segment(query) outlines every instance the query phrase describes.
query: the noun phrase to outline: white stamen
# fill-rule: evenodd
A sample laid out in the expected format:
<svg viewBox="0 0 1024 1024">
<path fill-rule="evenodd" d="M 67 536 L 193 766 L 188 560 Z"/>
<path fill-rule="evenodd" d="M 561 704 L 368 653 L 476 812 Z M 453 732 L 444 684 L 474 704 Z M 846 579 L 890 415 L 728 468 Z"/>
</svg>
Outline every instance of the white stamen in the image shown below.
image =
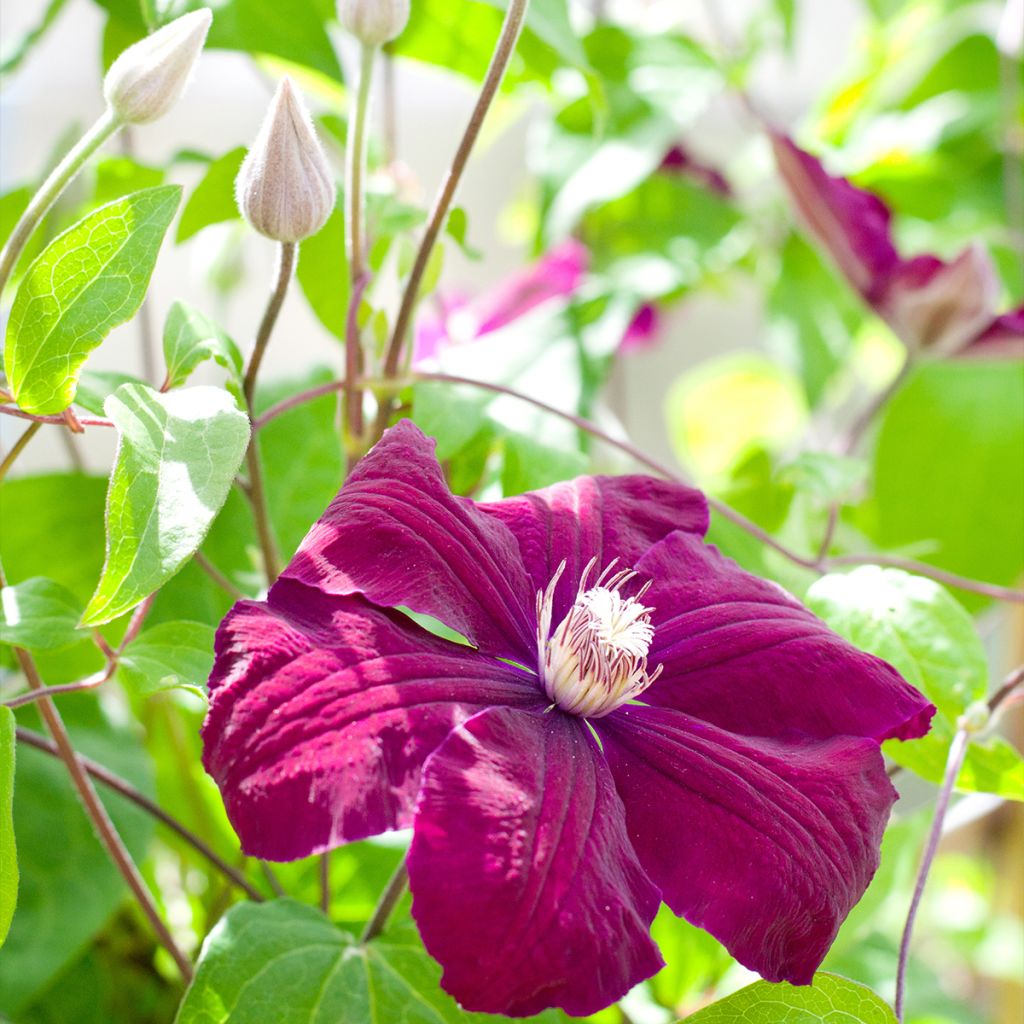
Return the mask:
<svg viewBox="0 0 1024 1024">
<path fill-rule="evenodd" d="M 640 602 L 651 583 L 643 584 L 636 597 L 623 597 L 620 589 L 637 575 L 632 569 L 614 571 L 615 561 L 608 565 L 591 588 L 586 585 L 597 560 L 593 558 L 584 569 L 573 606 L 555 630 L 551 630 L 554 592 L 567 564 L 562 562 L 545 590 L 537 594 L 539 668 L 546 693 L 562 710 L 582 716 L 601 717 L 638 695 L 656 680 L 662 668 L 647 672 L 647 656 L 654 633 L 650 620 L 651 609 Z"/>
</svg>

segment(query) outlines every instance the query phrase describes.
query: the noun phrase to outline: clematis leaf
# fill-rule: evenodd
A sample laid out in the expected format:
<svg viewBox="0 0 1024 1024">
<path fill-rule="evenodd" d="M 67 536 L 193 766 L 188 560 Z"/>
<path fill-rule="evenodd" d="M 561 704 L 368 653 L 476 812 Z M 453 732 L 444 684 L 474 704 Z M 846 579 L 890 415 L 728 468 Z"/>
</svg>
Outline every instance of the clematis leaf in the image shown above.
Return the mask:
<svg viewBox="0 0 1024 1024">
<path fill-rule="evenodd" d="M 318 910 L 290 900 L 278 900 L 258 905 L 247 903 L 235 905 L 220 921 L 205 941 L 194 980 L 182 1004 L 175 1024 L 252 1024 L 265 1019 L 266 1006 L 274 1006 L 278 1024 L 391 1024 L 398 1019 L 407 1024 L 483 1024 L 494 1017 L 464 1012 L 439 986 L 440 968 L 425 952 L 408 918 L 363 947 L 351 935 L 338 929 Z"/>
<path fill-rule="evenodd" d="M 4 943 L 9 931 L 17 900 L 19 877 L 13 819 L 13 803 L 15 760 L 15 721 L 13 713 L 9 708 L 0 707 L 0 948 Z"/>
<path fill-rule="evenodd" d="M 0 641 L 32 650 L 49 650 L 62 647 L 81 639 L 84 635 L 77 629 L 81 614 L 81 602 L 67 589 L 54 581 L 39 576 L 0 589 Z"/>
<path fill-rule="evenodd" d="M 240 351 L 232 339 L 211 319 L 199 311 L 181 302 L 176 302 L 170 309 L 165 324 L 163 338 L 163 350 L 167 368 L 166 390 L 181 386 L 201 362 L 211 358 L 224 367 L 240 382 L 243 370 L 243 361 Z"/>
<path fill-rule="evenodd" d="M 27 1008 L 82 951 L 94 934 L 105 925 L 127 894 L 123 880 L 101 844 L 72 787 L 65 766 L 47 754 L 24 746 L 18 748 L 15 783 L 17 794 L 13 812 L 20 875 L 18 901 L 10 931 L 0 957 L 0 1019 L 25 1020 Z M 153 790 L 149 759 L 130 731 L 112 728 L 102 717 L 95 697 L 80 694 L 60 707 L 76 750 L 95 759 L 148 794 Z M 152 817 L 101 786 L 97 790 L 135 861 L 142 861 L 154 829 Z M 19 709 L 18 723 L 38 731 L 41 723 L 32 709 Z"/>
<path fill-rule="evenodd" d="M 818 973 L 810 987 L 795 987 L 785 983 L 775 984 L 759 981 L 687 1018 L 692 1024 L 735 1024 L 740 1021 L 751 1024 L 823 1024 L 840 1020 L 845 1024 L 896 1024 L 896 1018 L 890 1007 L 878 996 L 866 987 L 833 974 Z"/>
<path fill-rule="evenodd" d="M 203 177 L 185 204 L 179 223 L 175 240 L 179 244 L 190 238 L 204 228 L 212 224 L 238 219 L 240 215 L 234 196 L 234 183 L 246 153 L 245 147 L 236 147 L 210 163 Z"/>
<path fill-rule="evenodd" d="M 228 393 L 216 387 L 195 387 L 161 395 L 143 385 L 123 385 L 104 403 L 107 414 L 117 425 L 120 435 L 118 454 L 107 495 L 107 557 L 100 581 L 83 616 L 84 625 L 100 625 L 126 612 L 174 576 L 198 548 L 225 499 L 246 450 L 250 432 L 248 419 Z"/>
<path fill-rule="evenodd" d="M 56 238 L 29 267 L 15 297 L 6 334 L 5 368 L 11 391 L 23 410 L 38 414 L 60 413 L 74 401 L 80 371 L 88 356 L 115 327 L 131 319 L 143 301 L 162 240 L 181 199 L 180 186 L 162 186 L 137 192 L 98 208 Z"/>
<path fill-rule="evenodd" d="M 344 215 L 339 202 L 321 230 L 300 245 L 296 278 L 313 312 L 323 325 L 338 339 L 345 340 L 350 292 L 350 275 L 345 249 Z"/>
<path fill-rule="evenodd" d="M 207 624 L 188 621 L 162 623 L 145 631 L 125 649 L 118 662 L 118 675 L 127 688 L 145 697 L 168 689 L 184 689 L 205 699 L 205 681 L 213 666 L 214 629 Z"/>
</svg>

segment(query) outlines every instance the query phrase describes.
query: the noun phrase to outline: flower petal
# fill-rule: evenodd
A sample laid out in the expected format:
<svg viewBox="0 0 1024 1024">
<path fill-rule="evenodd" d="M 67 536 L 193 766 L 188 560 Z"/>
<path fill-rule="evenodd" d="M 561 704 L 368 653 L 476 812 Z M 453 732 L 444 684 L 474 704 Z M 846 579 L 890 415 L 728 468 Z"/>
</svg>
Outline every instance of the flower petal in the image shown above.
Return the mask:
<svg viewBox="0 0 1024 1024">
<path fill-rule="evenodd" d="M 996 317 L 967 347 L 961 355 L 972 357 L 998 359 L 1007 358 L 1024 359 L 1024 305 Z"/>
<path fill-rule="evenodd" d="M 288 580 L 274 586 L 267 604 L 248 601 L 237 603 L 218 629 L 215 666 L 209 682 L 211 704 L 203 729 L 204 765 L 221 789 L 227 812 L 247 854 L 274 860 L 292 860 L 410 823 L 423 762 L 457 724 L 489 705 L 543 706 L 543 696 L 532 676 L 469 649 L 430 635 L 398 613 L 375 608 L 359 596 L 332 596 Z"/>
<path fill-rule="evenodd" d="M 320 520 L 313 526 L 282 576 L 308 584 L 333 594 L 363 593 L 373 603 L 385 606 L 403 605 L 441 620 L 486 652 L 519 660 L 535 657 L 535 592 L 527 577 L 514 539 L 501 524 L 477 511 L 473 502 L 451 495 L 434 453 L 434 443 L 407 419 L 392 428 L 359 464 Z"/>
<path fill-rule="evenodd" d="M 889 275 L 899 263 L 899 257 L 891 239 L 889 210 L 877 196 L 856 187 L 844 178 L 829 175 L 819 160 L 798 147 L 786 136 L 773 134 L 772 143 L 779 171 L 795 206 L 808 228 L 829 253 L 847 279 L 872 303 L 878 298 L 885 286 Z"/>
<path fill-rule="evenodd" d="M 790 743 L 740 738 L 674 711 L 627 705 L 596 724 L 626 812 L 629 834 L 642 862 L 673 911 L 716 936 L 740 962 L 770 980 L 809 984 L 848 912 L 861 897 L 878 865 L 881 837 L 896 793 L 887 779 L 878 745 L 869 740 L 848 738 Z"/>
<path fill-rule="evenodd" d="M 600 1010 L 660 968 L 662 961 L 648 931 L 661 898 L 640 867 L 626 833 L 623 812 L 608 770 L 582 722 L 559 713 L 529 714 L 502 708 L 480 713 L 455 730 L 431 758 L 425 770 L 408 862 L 414 914 L 427 949 L 445 967 L 441 985 L 467 1009 L 526 1017 L 554 1005 L 580 1016 Z"/>
<path fill-rule="evenodd" d="M 856 649 L 777 585 L 747 573 L 693 536 L 677 533 L 653 548 L 639 564 L 639 571 L 655 580 L 644 601 L 653 607 L 654 638 L 649 657 L 650 666 L 663 665 L 661 678 L 643 695 L 644 703 L 673 708 L 741 735 L 783 738 L 798 734 L 823 740 L 838 735 L 862 736 L 877 740 L 914 738 L 926 733 L 934 708 L 886 662 Z"/>
<path fill-rule="evenodd" d="M 586 476 L 494 503 L 480 504 L 477 508 L 506 525 L 516 539 L 535 592 L 545 589 L 563 559 L 567 565 L 556 590 L 553 619 L 556 624 L 564 617 L 576 596 L 579 579 L 589 560 L 597 558 L 597 574 L 613 559 L 618 558 L 620 567 L 635 567 L 646 551 L 676 529 L 703 536 L 708 526 L 708 508 L 703 493 L 677 483 L 636 475 L 632 476 Z"/>
</svg>

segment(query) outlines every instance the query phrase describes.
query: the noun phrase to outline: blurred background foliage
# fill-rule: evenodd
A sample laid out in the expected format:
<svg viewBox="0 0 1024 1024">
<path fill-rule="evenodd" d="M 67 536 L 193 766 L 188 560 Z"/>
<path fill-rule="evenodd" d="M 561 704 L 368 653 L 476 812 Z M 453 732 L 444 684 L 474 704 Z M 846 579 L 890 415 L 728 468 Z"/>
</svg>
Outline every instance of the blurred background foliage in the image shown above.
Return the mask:
<svg viewBox="0 0 1024 1024">
<path fill-rule="evenodd" d="M 808 0 L 765 0 L 737 19 L 711 0 L 698 33 L 656 3 L 575 5 L 563 0 L 535 0 L 495 120 L 530 109 L 529 190 L 509 197 L 499 219 L 536 260 L 571 237 L 585 256 L 573 285 L 483 334 L 450 315 L 426 368 L 517 389 L 620 434 L 629 412 L 620 380 L 624 363 L 687 333 L 687 305 L 703 297 L 757 303 L 764 327 L 743 351 L 713 355 L 678 373 L 663 409 L 663 458 L 677 460 L 695 480 L 801 554 L 814 558 L 835 514 L 831 554 L 879 550 L 1001 585 L 1019 583 L 1024 566 L 1024 386 L 1020 362 L 952 359 L 917 364 L 856 451 L 840 453 L 843 434 L 900 370 L 905 350 L 888 326 L 868 309 L 792 215 L 757 117 L 759 78 L 786 74 Z M 1024 303 L 1022 61 L 995 44 L 1004 5 L 986 0 L 865 0 L 858 38 L 803 122 L 778 127 L 891 207 L 900 251 L 951 254 L 980 241 L 999 266 L 1002 310 Z M 781 581 L 861 645 L 884 654 L 942 705 L 936 736 L 895 755 L 903 794 L 875 883 L 842 932 L 825 966 L 891 996 L 897 942 L 952 723 L 1024 653 L 1022 618 L 964 591 L 910 592 L 899 576 L 859 575 L 856 586 L 832 588 L 720 518 L 711 538 L 746 567 Z M 61 766 L 43 751 L 18 748 L 15 818 L 22 886 L 13 929 L 0 960 L 0 1012 L 18 1024 L 162 1024 L 173 1019 L 181 991 L 71 793 Z M 973 749 L 942 852 L 925 903 L 908 984 L 910 1024 L 1012 1024 L 1024 1017 L 1021 861 L 1024 766 L 1013 744 L 998 738 Z M 215 788 L 199 767 L 202 699 L 181 686 L 201 687 L 211 663 L 211 633 L 233 599 L 194 561 L 160 591 L 130 660 L 99 696 L 75 695 L 61 705 L 79 749 L 161 803 L 269 896 L 272 883 L 242 858 Z M 629 470 L 629 458 L 567 422 L 505 395 L 422 381 L 401 395 L 407 410 L 437 442 L 454 490 L 480 499 L 515 493 L 583 472 Z M 178 151 L 162 166 L 143 165 L 129 154 L 102 156 L 50 215 L 20 268 L 63 228 L 111 197 L 191 175 L 175 242 L 207 238 L 205 274 L 224 314 L 248 270 L 232 184 L 244 151 Z M 65 472 L 12 477 L 3 486 L 2 558 L 13 581 L 46 576 L 81 610 L 103 565 L 103 478 Z M 322 136 L 341 155 L 346 94 L 330 0 L 216 0 L 210 47 L 246 53 L 269 76 L 288 68 L 315 99 Z M 331 394 L 278 416 L 260 436 L 272 519 L 284 554 L 290 554 L 337 489 L 344 469 Z M 238 895 L 186 844 L 121 797 L 103 795 L 183 946 L 193 951 Z M 359 314 L 382 346 L 397 284 L 411 260 L 424 206 L 399 164 L 386 119 L 374 139 L 369 221 L 375 279 Z M 634 1024 L 674 1020 L 751 980 L 711 938 L 664 912 L 654 929 L 670 966 L 623 1002 Z M 425 62 L 477 83 L 482 78 L 501 20 L 502 0 L 413 0 L 410 28 L 391 48 L 390 60 Z M 326 336 L 342 339 L 348 299 L 341 213 L 302 249 L 297 282 Z M 333 855 L 333 917 L 345 927 L 365 922 L 401 852 L 402 838 L 347 846 Z M 244 499 L 233 491 L 201 554 L 243 594 L 260 592 L 258 549 Z M 102 41 L 85 40 L 105 67 L 125 45 L 198 3 L 170 0 L 96 0 L 107 16 Z M 35 654 L 47 684 L 73 681 L 104 665 L 88 635 Z M 13 80 L 66 4 L 40 1 L 36 24 L 24 38 L 4 38 L 2 74 Z M 433 265 L 421 319 L 487 296 L 457 296 L 440 255 Z M 303 369 L 263 386 L 259 409 L 337 376 L 335 369 Z M 317 867 L 306 862 L 274 868 L 291 896 L 317 903 Z M 5 239 L 38 181 L 4 182 L 0 234 Z M 92 411 L 130 373 L 86 372 L 78 404 Z M 441 249 L 475 260 L 474 224 L 456 210 Z M 736 122 L 728 144 L 706 152 L 699 125 L 725 105 Z M 1021 742 L 1020 714 L 1005 719 L 1009 739 Z M 101 630 L 114 643 L 127 626 L 122 619 Z M 627 1019 L 614 1007 L 593 1019 L 604 1024 Z M 18 725 L 39 729 L 26 709 Z"/>
</svg>

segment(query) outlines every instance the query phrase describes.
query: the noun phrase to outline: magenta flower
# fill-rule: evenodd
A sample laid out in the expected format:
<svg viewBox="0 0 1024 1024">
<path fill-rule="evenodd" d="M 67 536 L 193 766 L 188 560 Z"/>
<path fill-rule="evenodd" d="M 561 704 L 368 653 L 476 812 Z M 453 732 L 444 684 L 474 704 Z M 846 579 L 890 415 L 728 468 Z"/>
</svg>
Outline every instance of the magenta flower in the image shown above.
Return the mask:
<svg viewBox="0 0 1024 1024">
<path fill-rule="evenodd" d="M 444 968 L 442 985 L 467 1009 L 528 1016 L 552 1005 L 580 1015 L 603 1008 L 663 965 L 648 929 L 661 901 L 719 938 L 740 961 L 769 979 L 807 983 L 877 867 L 881 837 L 895 794 L 882 767 L 881 740 L 922 736 L 934 709 L 887 664 L 850 646 L 777 586 L 749 575 L 701 540 L 709 521 L 704 497 L 693 489 L 640 476 L 588 477 L 495 503 L 478 504 L 449 493 L 429 439 L 407 420 L 394 427 L 358 466 L 264 602 L 240 601 L 219 627 L 203 754 L 246 853 L 273 860 L 296 859 L 391 829 L 413 826 L 408 862 L 412 908 L 426 947 Z M 466 637 L 471 646 L 439 639 L 402 614 L 400 607 L 437 618 Z"/>
<path fill-rule="evenodd" d="M 998 278 L 989 255 L 973 244 L 949 262 L 929 254 L 903 259 L 891 239 L 891 211 L 877 196 L 858 188 L 844 178 L 828 175 L 820 161 L 780 134 L 771 135 L 778 168 L 792 200 L 810 232 L 824 246 L 845 277 L 911 349 L 945 355 L 957 354 L 988 355 L 1024 354 L 1024 310 L 997 316 Z"/>
</svg>

